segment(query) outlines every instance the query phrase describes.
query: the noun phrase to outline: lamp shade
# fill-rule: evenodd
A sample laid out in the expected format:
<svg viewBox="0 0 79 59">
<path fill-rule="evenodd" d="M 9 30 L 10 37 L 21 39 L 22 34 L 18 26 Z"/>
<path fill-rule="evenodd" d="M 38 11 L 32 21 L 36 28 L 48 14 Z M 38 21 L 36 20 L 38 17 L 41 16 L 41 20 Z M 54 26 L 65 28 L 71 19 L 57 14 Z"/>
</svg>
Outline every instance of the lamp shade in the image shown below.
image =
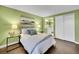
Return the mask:
<svg viewBox="0 0 79 59">
<path fill-rule="evenodd" d="M 17 29 L 17 25 L 13 24 L 12 25 L 12 29 Z"/>
</svg>

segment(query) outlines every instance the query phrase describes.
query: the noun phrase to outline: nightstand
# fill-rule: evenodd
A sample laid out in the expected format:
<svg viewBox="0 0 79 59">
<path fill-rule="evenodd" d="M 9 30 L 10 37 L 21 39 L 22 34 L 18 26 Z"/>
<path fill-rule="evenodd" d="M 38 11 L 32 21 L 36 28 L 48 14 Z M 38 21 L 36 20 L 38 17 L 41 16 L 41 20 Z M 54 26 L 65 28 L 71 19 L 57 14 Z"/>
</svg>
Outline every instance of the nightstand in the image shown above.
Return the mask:
<svg viewBox="0 0 79 59">
<path fill-rule="evenodd" d="M 12 49 L 8 50 L 9 43 L 9 39 L 14 39 L 18 38 L 18 43 L 20 43 L 20 35 L 16 35 L 14 36 L 8 36 L 6 40 L 6 52 L 8 52 L 15 49 L 19 47 L 19 46 Z M 13 44 L 9 46 L 15 45 Z"/>
</svg>

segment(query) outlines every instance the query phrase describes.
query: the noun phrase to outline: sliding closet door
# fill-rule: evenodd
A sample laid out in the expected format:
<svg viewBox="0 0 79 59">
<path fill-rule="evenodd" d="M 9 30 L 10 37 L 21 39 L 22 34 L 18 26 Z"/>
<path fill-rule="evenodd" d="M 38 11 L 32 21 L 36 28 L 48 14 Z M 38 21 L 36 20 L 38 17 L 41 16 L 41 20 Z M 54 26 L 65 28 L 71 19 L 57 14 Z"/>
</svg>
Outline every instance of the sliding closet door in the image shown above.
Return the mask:
<svg viewBox="0 0 79 59">
<path fill-rule="evenodd" d="M 65 40 L 74 42 L 75 40 L 75 26 L 74 22 L 75 24 L 74 19 L 74 13 L 69 13 L 71 14 L 65 14 L 64 17 L 64 38 Z"/>
<path fill-rule="evenodd" d="M 55 36 L 56 38 L 63 39 L 64 35 L 63 37 L 63 16 L 62 15 L 60 16 L 56 16 L 55 19 Z"/>
</svg>

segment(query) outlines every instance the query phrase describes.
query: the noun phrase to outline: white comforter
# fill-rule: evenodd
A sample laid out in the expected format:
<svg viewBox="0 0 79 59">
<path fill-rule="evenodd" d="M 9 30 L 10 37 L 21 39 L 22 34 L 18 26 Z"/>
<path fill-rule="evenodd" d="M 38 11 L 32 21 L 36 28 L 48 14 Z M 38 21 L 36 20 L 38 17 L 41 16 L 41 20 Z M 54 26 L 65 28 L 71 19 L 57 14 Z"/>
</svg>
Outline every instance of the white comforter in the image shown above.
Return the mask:
<svg viewBox="0 0 79 59">
<path fill-rule="evenodd" d="M 49 35 L 50 34 L 45 34 L 44 32 L 44 34 L 32 35 L 34 36 L 26 35 L 27 34 L 22 35 L 21 40 L 20 40 L 25 49 L 25 51 L 26 49 L 28 53 L 31 54 L 42 54 L 46 52 L 53 44 L 54 46 L 56 42 L 53 37 L 54 36 L 51 36 L 43 41 L 43 39 Z M 41 43 L 38 42 L 42 41 L 41 42 Z"/>
</svg>

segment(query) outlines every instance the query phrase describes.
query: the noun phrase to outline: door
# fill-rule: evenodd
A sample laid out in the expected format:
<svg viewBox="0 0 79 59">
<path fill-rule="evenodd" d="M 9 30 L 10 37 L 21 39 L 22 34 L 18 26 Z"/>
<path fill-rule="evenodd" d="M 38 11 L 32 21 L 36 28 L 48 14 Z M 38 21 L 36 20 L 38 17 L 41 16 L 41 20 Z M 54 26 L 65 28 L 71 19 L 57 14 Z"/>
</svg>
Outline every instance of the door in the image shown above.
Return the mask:
<svg viewBox="0 0 79 59">
<path fill-rule="evenodd" d="M 60 39 L 64 39 L 63 32 L 63 15 L 59 16 L 56 16 L 55 19 L 55 37 Z"/>
<path fill-rule="evenodd" d="M 64 17 L 64 38 L 65 40 L 74 42 L 75 40 L 75 30 L 74 17 L 74 13 L 69 13 L 71 14 L 65 14 Z"/>
</svg>

